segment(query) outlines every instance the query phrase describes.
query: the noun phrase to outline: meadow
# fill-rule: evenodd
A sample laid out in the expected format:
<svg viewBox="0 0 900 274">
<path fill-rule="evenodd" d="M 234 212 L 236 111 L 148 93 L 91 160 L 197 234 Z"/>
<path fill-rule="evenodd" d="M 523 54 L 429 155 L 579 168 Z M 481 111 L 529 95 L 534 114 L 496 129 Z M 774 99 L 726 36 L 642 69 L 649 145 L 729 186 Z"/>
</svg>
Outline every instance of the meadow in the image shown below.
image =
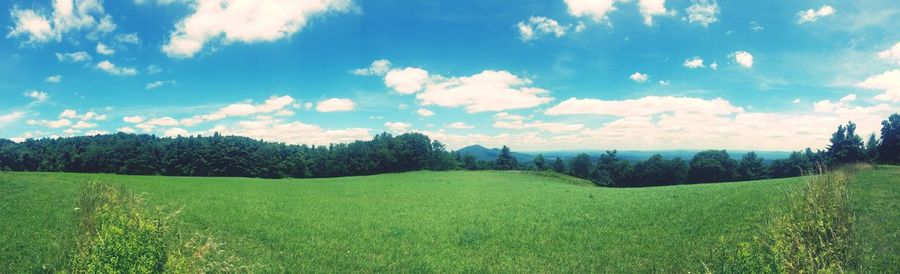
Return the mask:
<svg viewBox="0 0 900 274">
<path fill-rule="evenodd" d="M 123 187 L 141 195 L 149 205 L 181 210 L 174 222 L 178 230 L 206 233 L 220 239 L 222 248 L 241 258 L 242 264 L 258 266 L 257 272 L 681 272 L 703 272 L 705 264 L 715 264 L 718 248 L 754 239 L 791 191 L 804 186 L 805 178 L 793 178 L 744 182 L 636 188 L 601 188 L 571 177 L 522 172 L 476 171 L 419 172 L 322 179 L 286 179 L 212 178 L 53 173 L 0 172 L 0 273 L 64 270 L 77 241 L 77 196 L 85 183 L 94 180 Z M 864 272 L 899 272 L 900 268 L 900 167 L 884 166 L 855 174 L 850 185 L 859 267 Z"/>
</svg>

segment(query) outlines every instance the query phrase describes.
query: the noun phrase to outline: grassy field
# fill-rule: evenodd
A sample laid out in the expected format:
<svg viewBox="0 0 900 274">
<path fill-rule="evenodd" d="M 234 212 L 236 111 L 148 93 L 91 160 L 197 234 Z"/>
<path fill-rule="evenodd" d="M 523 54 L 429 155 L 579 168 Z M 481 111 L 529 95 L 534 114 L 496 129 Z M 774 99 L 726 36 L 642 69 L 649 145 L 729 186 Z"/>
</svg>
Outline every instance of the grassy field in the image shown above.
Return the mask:
<svg viewBox="0 0 900 274">
<path fill-rule="evenodd" d="M 570 179 L 524 173 L 520 172 L 419 172 L 361 177 L 297 180 L 272 180 L 237 178 L 197 178 L 47 173 L 0 173 L 0 273 L 49 271 L 63 267 L 74 245 L 78 224 L 73 212 L 81 185 L 93 178 L 143 194 L 148 203 L 183 209 L 177 220 L 178 229 L 204 232 L 223 240 L 224 248 L 243 258 L 243 263 L 262 265 L 263 272 L 429 272 L 694 272 L 703 270 L 702 263 L 713 261 L 715 246 L 749 240 L 770 216 L 771 209 L 784 201 L 787 192 L 803 184 L 800 178 L 749 182 L 626 189 L 595 188 Z M 900 167 L 884 167 L 858 174 L 850 189 L 857 217 L 862 269 L 897 273 L 900 255 Z"/>
</svg>

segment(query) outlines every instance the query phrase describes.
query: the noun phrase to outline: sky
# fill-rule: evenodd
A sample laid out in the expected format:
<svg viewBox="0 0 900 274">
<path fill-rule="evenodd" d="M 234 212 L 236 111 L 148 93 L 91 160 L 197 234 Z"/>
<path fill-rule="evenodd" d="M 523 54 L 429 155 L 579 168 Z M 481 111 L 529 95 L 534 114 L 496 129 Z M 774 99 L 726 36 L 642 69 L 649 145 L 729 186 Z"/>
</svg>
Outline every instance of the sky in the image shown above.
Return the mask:
<svg viewBox="0 0 900 274">
<path fill-rule="evenodd" d="M 421 132 L 455 149 L 474 144 L 496 147 L 505 144 L 518 151 L 597 149 L 644 150 L 700 149 L 778 150 L 823 149 L 837 126 L 852 120 L 863 137 L 880 129 L 880 122 L 900 110 L 900 2 L 893 0 L 826 1 L 598 0 L 446 1 L 284 0 L 53 0 L 2 2 L 0 48 L 0 137 L 20 141 L 30 138 L 52 138 L 125 132 L 170 136 L 220 133 L 286 143 L 318 145 L 368 139 L 379 133 Z"/>
</svg>

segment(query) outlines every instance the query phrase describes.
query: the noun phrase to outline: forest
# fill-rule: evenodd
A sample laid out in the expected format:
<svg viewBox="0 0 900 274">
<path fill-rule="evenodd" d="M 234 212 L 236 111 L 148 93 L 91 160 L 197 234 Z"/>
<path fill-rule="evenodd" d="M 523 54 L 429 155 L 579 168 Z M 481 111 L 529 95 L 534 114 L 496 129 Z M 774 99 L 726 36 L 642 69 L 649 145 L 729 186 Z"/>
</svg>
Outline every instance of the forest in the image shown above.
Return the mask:
<svg viewBox="0 0 900 274">
<path fill-rule="evenodd" d="M 0 171 L 21 171 L 108 173 L 142 175 L 249 177 L 272 178 L 316 178 L 365 175 L 422 170 L 517 170 L 554 171 L 585 179 L 602 186 L 630 187 L 752 180 L 799 176 L 811 171 L 818 165 L 836 165 L 859 162 L 900 163 L 900 114 L 893 114 L 883 122 L 879 138 L 873 133 L 866 142 L 856 133 L 856 124 L 849 122 L 835 131 L 826 150 L 814 151 L 808 148 L 794 152 L 788 158 L 774 160 L 768 165 L 752 151 L 737 159 L 732 159 L 725 150 L 710 150 L 697 153 L 690 159 L 666 159 L 659 155 L 635 162 L 620 159 L 614 149 L 596 157 L 583 153 L 568 161 L 558 158 L 551 160 L 538 155 L 529 163 L 519 163 L 511 154 L 510 148 L 504 146 L 496 161 L 479 161 L 473 156 L 450 151 L 439 141 L 419 133 L 407 133 L 395 136 L 387 133 L 378 134 L 372 140 L 324 146 L 292 145 L 270 142 L 237 136 L 224 136 L 217 133 L 211 136 L 181 136 L 173 138 L 142 134 L 118 134 L 57 138 L 29 139 L 19 143 L 0 138 Z"/>
</svg>

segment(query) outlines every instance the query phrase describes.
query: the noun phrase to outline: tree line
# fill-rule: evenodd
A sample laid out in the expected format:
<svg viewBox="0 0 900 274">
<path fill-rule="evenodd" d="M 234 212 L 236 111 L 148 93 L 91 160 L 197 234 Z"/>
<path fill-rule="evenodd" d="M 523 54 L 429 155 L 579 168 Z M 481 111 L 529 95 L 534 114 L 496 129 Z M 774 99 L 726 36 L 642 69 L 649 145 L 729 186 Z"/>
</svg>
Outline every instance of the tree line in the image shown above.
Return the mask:
<svg viewBox="0 0 900 274">
<path fill-rule="evenodd" d="M 830 144 L 825 150 L 813 151 L 809 148 L 801 151 L 792 152 L 788 158 L 775 160 L 767 165 L 755 152 L 748 152 L 738 160 L 732 159 L 726 150 L 708 150 L 697 153 L 689 161 L 680 158 L 664 159 L 659 153 L 646 160 L 632 162 L 619 158 L 614 150 L 593 158 L 583 152 L 567 163 L 558 157 L 551 164 L 540 154 L 535 157 L 530 168 L 538 170 L 551 170 L 589 180 L 598 185 L 605 186 L 631 187 L 673 185 L 691 183 L 742 181 L 799 176 L 812 171 L 817 165 L 832 166 L 860 162 L 900 164 L 900 114 L 894 114 L 882 122 L 881 137 L 877 138 L 874 133 L 869 136 L 866 142 L 856 133 L 856 125 L 852 121 L 838 127 L 830 139 Z M 497 167 L 502 162 L 509 162 L 511 157 L 508 148 L 504 147 L 497 159 Z"/>
<path fill-rule="evenodd" d="M 599 185 L 627 187 L 752 180 L 798 176 L 813 169 L 816 164 L 835 165 L 858 162 L 900 163 L 900 114 L 894 114 L 882 122 L 881 137 L 870 135 L 867 142 L 863 142 L 852 122 L 838 127 L 825 151 L 813 151 L 809 148 L 792 153 L 788 158 L 775 160 L 768 165 L 755 153 L 749 152 L 738 160 L 732 159 L 725 150 L 709 150 L 698 153 L 688 160 L 678 158 L 668 159 L 655 155 L 645 160 L 633 162 L 619 158 L 615 150 L 593 157 L 583 153 L 568 161 L 558 158 L 550 160 L 539 154 L 530 163 L 520 163 L 513 157 L 509 147 L 504 146 L 496 161 L 477 160 L 475 156 L 447 150 L 445 145 L 420 133 L 408 133 L 396 136 L 386 133 L 376 135 L 372 140 L 322 146 L 293 145 L 257 140 L 245 137 L 215 134 L 211 136 L 158 137 L 153 135 L 120 133 L 107 135 L 55 138 L 29 139 L 19 143 L 0 138 L 0 171 L 86 172 L 143 175 L 193 176 L 228 176 L 274 178 L 305 178 L 350 176 L 422 170 L 550 170 L 589 180 Z"/>
<path fill-rule="evenodd" d="M 193 136 L 170 138 L 161 138 L 153 135 L 117 133 L 118 134 L 59 138 L 31 139 L 18 143 L 0 138 L 0 170 L 23 171 L 110 173 L 141 175 L 195 176 L 227 176 L 273 178 L 293 177 L 298 178 L 348 176 L 420 170 L 441 170 L 456 169 L 458 165 L 454 157 L 441 142 L 418 133 L 411 133 L 395 136 L 385 133 L 377 135 L 371 140 L 324 146 L 291 145 L 269 142 L 236 136 L 223 136 L 217 133 L 211 136 Z"/>
</svg>

